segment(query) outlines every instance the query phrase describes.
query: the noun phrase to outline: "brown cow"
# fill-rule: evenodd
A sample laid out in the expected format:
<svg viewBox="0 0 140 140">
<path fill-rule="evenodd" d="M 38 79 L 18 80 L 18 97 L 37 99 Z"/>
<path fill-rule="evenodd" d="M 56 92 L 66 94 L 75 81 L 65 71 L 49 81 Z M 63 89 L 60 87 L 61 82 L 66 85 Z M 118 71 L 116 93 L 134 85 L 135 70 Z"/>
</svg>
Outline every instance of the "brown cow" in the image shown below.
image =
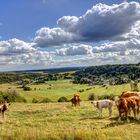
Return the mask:
<svg viewBox="0 0 140 140">
<path fill-rule="evenodd" d="M 139 96 L 139 92 L 129 91 L 125 91 L 121 93 L 123 94 L 120 95 L 120 98 L 133 96 Z"/>
<path fill-rule="evenodd" d="M 71 98 L 72 106 L 76 106 L 79 105 L 80 107 L 80 98 L 79 94 L 74 94 L 74 95 L 72 99 Z"/>
<path fill-rule="evenodd" d="M 122 114 L 124 114 L 127 120 L 128 121 L 129 121 L 128 118 L 128 114 L 131 108 L 133 110 L 134 116 L 136 119 L 138 117 L 140 104 L 140 98 L 137 96 L 132 96 L 128 97 L 120 98 L 118 101 L 118 107 L 117 105 L 119 112 L 119 120 L 121 120 L 122 116 Z"/>
<path fill-rule="evenodd" d="M 0 106 L 0 114 L 1 112 L 4 120 L 5 118 L 5 111 L 8 110 L 10 103 L 5 103 L 1 105 Z"/>
</svg>

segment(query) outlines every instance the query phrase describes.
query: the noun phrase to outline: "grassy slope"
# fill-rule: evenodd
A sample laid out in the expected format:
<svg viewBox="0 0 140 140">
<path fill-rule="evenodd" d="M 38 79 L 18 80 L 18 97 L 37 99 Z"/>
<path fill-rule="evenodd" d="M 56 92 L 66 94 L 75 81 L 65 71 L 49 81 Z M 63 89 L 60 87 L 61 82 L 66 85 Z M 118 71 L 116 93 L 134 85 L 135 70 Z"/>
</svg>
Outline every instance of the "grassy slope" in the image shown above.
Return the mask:
<svg viewBox="0 0 140 140">
<path fill-rule="evenodd" d="M 29 139 L 56 139 L 63 140 L 61 139 L 82 140 L 94 140 L 92 139 L 99 140 L 136 140 L 140 139 L 140 135 L 139 133 L 140 127 L 139 122 L 133 120 L 129 123 L 123 122 L 125 123 L 118 123 L 117 120 L 118 112 L 115 106 L 114 106 L 112 119 L 108 119 L 108 110 L 104 110 L 104 118 L 99 120 L 97 110 L 87 101 L 82 101 L 80 107 L 76 108 L 71 107 L 71 103 L 54 103 L 42 104 L 20 103 L 15 103 L 10 106 L 10 110 L 6 112 L 7 120 L 3 123 L 0 115 L 0 139 L 20 140 Z M 8 84 L 0 85 L 0 90 L 8 90 L 8 88 L 15 89 L 20 93 L 31 103 L 32 98 L 36 98 L 40 99 L 47 97 L 55 101 L 62 96 L 66 96 L 69 100 L 73 94 L 77 92 L 77 90 L 82 89 L 86 89 L 90 87 L 86 85 L 77 85 L 73 84 L 68 80 L 64 80 L 62 81 L 51 81 L 46 84 L 38 85 L 33 85 L 31 86 L 33 90 L 28 92 L 23 91 L 21 88 L 17 88 L 17 85 L 10 85 Z M 87 100 L 89 93 L 95 93 L 99 95 L 113 93 L 117 95 L 121 93 L 121 91 L 126 90 L 130 90 L 129 84 L 124 85 L 111 86 L 107 89 L 104 87 L 96 86 L 90 90 L 80 93 L 82 100 Z M 48 89 L 50 84 L 52 85 L 50 90 Z M 38 90 L 34 90 L 35 87 Z"/>
<path fill-rule="evenodd" d="M 107 90 L 105 87 L 97 86 L 80 85 L 74 84 L 68 80 L 61 80 L 59 81 L 50 81 L 45 84 L 36 85 L 32 85 L 30 86 L 32 89 L 31 91 L 24 91 L 20 88 L 18 88 L 18 86 L 13 84 L 13 85 L 6 84 L 0 85 L 0 90 L 7 91 L 5 90 L 10 90 L 7 88 L 11 88 L 10 91 L 11 89 L 15 90 L 27 99 L 28 102 L 31 102 L 33 98 L 35 98 L 39 100 L 41 100 L 46 97 L 47 97 L 54 101 L 55 101 L 59 100 L 57 99 L 63 96 L 67 97 L 70 100 L 74 93 L 77 93 L 78 90 L 84 89 L 84 92 L 80 93 L 81 95 L 81 99 L 83 100 L 87 100 L 89 93 L 94 93 L 98 95 L 108 94 L 112 94 L 119 95 L 122 91 L 126 90 L 130 90 L 130 85 L 128 84 L 113 86 L 109 86 Z M 93 88 L 89 90 L 85 90 L 89 88 Z M 36 87 L 36 90 L 33 90 L 35 89 Z M 139 86 L 140 88 L 140 83 Z M 48 88 L 50 87 L 51 89 Z"/>
<path fill-rule="evenodd" d="M 117 121 L 118 111 L 114 105 L 113 111 L 113 115 L 111 119 L 108 118 L 108 110 L 103 110 L 104 118 L 100 119 L 98 118 L 98 114 L 96 109 L 92 107 L 92 105 L 87 101 L 82 102 L 80 107 L 74 108 L 76 107 L 71 107 L 71 103 L 58 103 L 38 104 L 16 103 L 12 104 L 9 111 L 6 112 L 7 120 L 4 122 L 1 121 L 0 126 L 1 124 L 0 131 L 0 139 L 13 140 L 40 139 L 40 140 L 44 139 L 63 140 L 61 139 L 80 140 L 132 140 L 136 140 L 140 139 L 140 135 L 139 133 L 140 127 L 139 122 L 132 119 L 130 123 L 124 122 L 119 124 Z"/>
</svg>

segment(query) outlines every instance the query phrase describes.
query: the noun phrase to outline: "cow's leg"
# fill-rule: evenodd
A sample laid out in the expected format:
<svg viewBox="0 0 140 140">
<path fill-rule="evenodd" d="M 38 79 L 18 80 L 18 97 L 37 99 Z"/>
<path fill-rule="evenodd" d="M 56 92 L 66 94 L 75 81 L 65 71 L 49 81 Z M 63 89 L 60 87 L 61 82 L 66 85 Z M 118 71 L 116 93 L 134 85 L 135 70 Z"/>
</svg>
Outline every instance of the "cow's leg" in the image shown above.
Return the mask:
<svg viewBox="0 0 140 140">
<path fill-rule="evenodd" d="M 136 114 L 137 110 L 136 107 L 133 108 L 134 118 L 137 119 Z"/>
<path fill-rule="evenodd" d="M 110 107 L 108 108 L 109 112 L 109 117 L 113 116 L 112 115 L 112 108 Z"/>
<path fill-rule="evenodd" d="M 121 122 L 121 116 L 122 114 L 119 110 L 119 115 L 118 122 Z"/>
<path fill-rule="evenodd" d="M 80 106 L 80 101 L 78 101 L 78 105 Z"/>
<path fill-rule="evenodd" d="M 125 111 L 126 121 L 129 122 L 130 122 L 129 118 L 128 117 L 128 111 Z"/>
<path fill-rule="evenodd" d="M 5 119 L 5 112 L 2 112 L 2 115 L 4 121 Z"/>
<path fill-rule="evenodd" d="M 139 114 L 139 104 L 137 107 L 137 114 Z"/>
<path fill-rule="evenodd" d="M 139 120 L 139 116 L 138 118 L 139 114 L 139 102 L 137 106 L 137 112 L 136 110 L 137 116 L 137 120 Z"/>
<path fill-rule="evenodd" d="M 129 108 L 128 113 L 130 116 L 131 114 L 131 108 Z"/>
<path fill-rule="evenodd" d="M 73 102 L 72 104 L 72 108 L 74 106 Z"/>
<path fill-rule="evenodd" d="M 99 116 L 101 119 L 102 115 L 102 108 L 99 108 Z"/>
<path fill-rule="evenodd" d="M 139 107 L 140 106 L 136 105 L 133 112 L 134 112 L 134 118 L 137 120 L 139 120 L 139 116 L 138 118 L 139 112 Z"/>
<path fill-rule="evenodd" d="M 75 102 L 74 104 L 76 108 L 77 103 Z"/>
</svg>

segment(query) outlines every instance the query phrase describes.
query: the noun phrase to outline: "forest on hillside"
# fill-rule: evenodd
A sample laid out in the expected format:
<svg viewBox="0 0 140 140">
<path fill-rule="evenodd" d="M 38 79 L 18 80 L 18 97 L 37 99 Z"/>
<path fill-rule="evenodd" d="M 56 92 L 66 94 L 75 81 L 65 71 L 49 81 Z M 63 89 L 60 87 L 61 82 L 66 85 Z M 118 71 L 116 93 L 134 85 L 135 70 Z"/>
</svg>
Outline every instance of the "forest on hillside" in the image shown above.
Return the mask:
<svg viewBox="0 0 140 140">
<path fill-rule="evenodd" d="M 109 65 L 93 66 L 85 68 L 81 69 L 83 70 L 78 70 L 74 72 L 68 72 L 70 71 L 65 72 L 61 73 L 63 72 L 36 72 L 38 71 L 31 73 L 32 72 L 27 72 L 15 73 L 9 73 L 11 72 L 5 73 L 0 73 L 0 83 L 13 83 L 11 82 L 23 83 L 26 81 L 30 82 L 31 83 L 37 83 L 37 84 L 41 83 L 45 83 L 46 81 L 59 80 L 70 79 L 76 84 L 92 84 L 90 85 L 97 84 L 111 84 L 109 85 L 121 84 L 130 82 L 132 80 L 139 80 L 140 76 L 140 64 L 123 64 L 121 65 Z"/>
<path fill-rule="evenodd" d="M 140 75 L 140 64 L 124 64 L 120 65 L 105 65 L 97 66 L 87 67 L 86 69 L 79 71 L 75 72 L 74 77 L 74 83 L 87 84 L 111 84 L 111 85 L 127 83 L 131 81 L 132 80 L 136 81 L 135 80 L 139 81 Z"/>
</svg>

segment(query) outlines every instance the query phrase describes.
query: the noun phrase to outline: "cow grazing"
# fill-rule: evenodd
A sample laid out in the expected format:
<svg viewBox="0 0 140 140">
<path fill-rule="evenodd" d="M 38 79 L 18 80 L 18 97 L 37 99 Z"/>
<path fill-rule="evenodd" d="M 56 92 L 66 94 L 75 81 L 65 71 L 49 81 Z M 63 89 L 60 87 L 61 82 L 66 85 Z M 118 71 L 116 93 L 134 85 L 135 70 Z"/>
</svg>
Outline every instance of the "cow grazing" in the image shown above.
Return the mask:
<svg viewBox="0 0 140 140">
<path fill-rule="evenodd" d="M 5 111 L 8 110 L 10 103 L 5 103 L 1 105 L 0 106 L 0 114 L 1 112 L 4 120 L 5 118 Z"/>
<path fill-rule="evenodd" d="M 116 105 L 118 108 L 120 98 L 125 98 L 135 96 L 140 97 L 140 93 L 139 92 L 129 91 L 123 91 L 121 95 L 120 96 L 116 96 L 114 99 Z M 130 111 L 129 112 L 130 114 Z"/>
<path fill-rule="evenodd" d="M 132 96 L 128 97 L 124 97 L 119 99 L 118 101 L 117 108 L 118 106 L 119 116 L 119 122 L 124 114 L 127 120 L 128 121 L 129 121 L 128 118 L 128 113 L 130 113 L 130 109 L 132 109 L 134 114 L 134 118 L 137 118 L 139 113 L 140 102 L 140 98 L 137 96 Z"/>
<path fill-rule="evenodd" d="M 109 112 L 109 117 L 113 116 L 112 115 L 112 111 L 113 101 L 108 99 L 104 100 L 95 101 L 91 102 L 94 106 L 95 107 L 99 110 L 99 117 L 102 117 L 102 109 L 104 108 L 108 108 Z"/>
<path fill-rule="evenodd" d="M 133 96 L 139 96 L 140 98 L 140 93 L 139 92 L 129 91 L 125 91 L 121 93 L 123 94 L 120 95 L 120 98 Z"/>
<path fill-rule="evenodd" d="M 80 98 L 79 94 L 74 94 L 73 98 L 70 100 L 72 102 L 72 106 L 78 106 L 76 105 L 80 106 Z"/>
</svg>

